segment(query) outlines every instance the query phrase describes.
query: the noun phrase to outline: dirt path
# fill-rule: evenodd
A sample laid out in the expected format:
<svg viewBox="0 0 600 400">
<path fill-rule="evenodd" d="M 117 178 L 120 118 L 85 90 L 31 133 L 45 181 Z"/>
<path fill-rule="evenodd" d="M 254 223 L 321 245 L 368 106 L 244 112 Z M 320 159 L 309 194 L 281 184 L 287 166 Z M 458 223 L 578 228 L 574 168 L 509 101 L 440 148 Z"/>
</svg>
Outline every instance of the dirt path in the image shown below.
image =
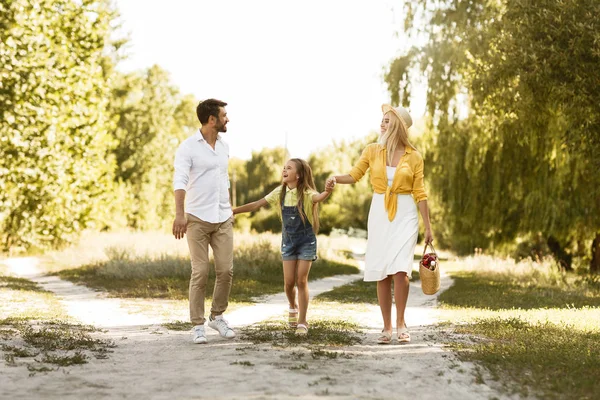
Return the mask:
<svg viewBox="0 0 600 400">
<path fill-rule="evenodd" d="M 205 345 L 192 345 L 189 332 L 169 331 L 161 323 L 188 317 L 186 308 L 177 316 L 157 317 L 156 313 L 132 313 L 123 300 L 107 298 L 104 294 L 52 277 L 40 276 L 35 257 L 4 261 L 15 275 L 28 278 L 57 294 L 70 314 L 81 322 L 108 329 L 105 335 L 112 338 L 118 346 L 107 360 L 90 359 L 88 364 L 61 369 L 50 373 L 30 376 L 26 369 L 0 365 L 0 398 L 21 399 L 99 399 L 103 398 L 138 399 L 277 399 L 300 398 L 378 399 L 389 398 L 430 399 L 475 399 L 508 398 L 489 386 L 475 383 L 475 366 L 461 362 L 441 344 L 440 332 L 432 326 L 437 322 L 436 297 L 423 295 L 418 284 L 411 284 L 407 316 L 413 340 L 411 344 L 382 346 L 375 344 L 381 325 L 378 306 L 368 306 L 350 315 L 342 309 L 325 311 L 327 316 L 344 317 L 359 323 L 365 333 L 364 344 L 341 348 L 327 349 L 329 357 L 316 357 L 306 347 L 274 348 L 269 345 L 253 345 L 238 338 L 231 341 L 220 338 L 214 330 L 207 329 L 209 343 Z M 263 298 L 260 304 L 238 309 L 226 315 L 234 326 L 240 327 L 281 315 L 288 305 L 283 294 Z M 311 296 L 359 278 L 355 275 L 332 277 L 310 283 Z M 451 286 L 451 280 L 444 276 L 441 290 Z M 161 307 L 161 301 L 150 301 L 147 307 Z M 338 357 L 332 358 L 333 352 L 338 353 Z"/>
</svg>

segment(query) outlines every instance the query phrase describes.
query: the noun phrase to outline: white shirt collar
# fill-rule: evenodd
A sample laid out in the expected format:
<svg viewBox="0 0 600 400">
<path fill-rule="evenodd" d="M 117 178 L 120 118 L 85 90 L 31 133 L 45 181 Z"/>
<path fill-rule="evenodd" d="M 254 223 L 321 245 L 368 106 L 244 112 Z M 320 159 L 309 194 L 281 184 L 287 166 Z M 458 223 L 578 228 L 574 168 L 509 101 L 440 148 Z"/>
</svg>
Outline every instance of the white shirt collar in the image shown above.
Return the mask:
<svg viewBox="0 0 600 400">
<path fill-rule="evenodd" d="M 196 140 L 199 141 L 206 141 L 203 136 L 199 127 L 198 130 L 196 133 Z M 221 136 L 219 133 L 217 136 L 217 140 L 221 140 Z"/>
</svg>

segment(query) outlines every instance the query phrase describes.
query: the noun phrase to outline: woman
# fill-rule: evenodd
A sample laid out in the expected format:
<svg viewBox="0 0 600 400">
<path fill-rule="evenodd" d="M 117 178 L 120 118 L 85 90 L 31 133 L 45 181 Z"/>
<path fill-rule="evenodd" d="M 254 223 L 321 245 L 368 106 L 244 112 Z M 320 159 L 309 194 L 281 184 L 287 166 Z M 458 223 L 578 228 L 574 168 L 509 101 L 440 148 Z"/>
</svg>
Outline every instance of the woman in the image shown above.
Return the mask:
<svg viewBox="0 0 600 400">
<path fill-rule="evenodd" d="M 389 344 L 392 340 L 392 280 L 395 288 L 397 340 L 401 343 L 410 342 L 410 335 L 407 328 L 404 315 L 407 301 L 415 247 L 418 235 L 418 221 L 417 204 L 425 225 L 425 242 L 430 244 L 433 240 L 428 213 L 427 198 L 424 188 L 423 158 L 408 140 L 408 129 L 412 124 L 412 119 L 407 110 L 401 107 L 396 108 L 384 103 L 382 107 L 383 115 L 379 142 L 368 145 L 364 150 L 359 160 L 348 175 L 334 176 L 335 183 L 348 184 L 358 182 L 371 167 L 371 177 L 370 181 L 374 191 L 368 219 L 368 237 L 365 264 L 364 281 L 377 281 L 377 293 L 384 324 L 378 343 Z"/>
</svg>

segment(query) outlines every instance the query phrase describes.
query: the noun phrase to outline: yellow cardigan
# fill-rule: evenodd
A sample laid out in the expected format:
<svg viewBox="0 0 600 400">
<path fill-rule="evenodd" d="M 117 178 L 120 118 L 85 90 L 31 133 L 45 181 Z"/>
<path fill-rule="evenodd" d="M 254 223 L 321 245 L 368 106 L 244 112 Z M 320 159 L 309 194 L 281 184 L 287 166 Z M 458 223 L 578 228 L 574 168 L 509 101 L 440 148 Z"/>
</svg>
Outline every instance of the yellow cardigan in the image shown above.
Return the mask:
<svg viewBox="0 0 600 400">
<path fill-rule="evenodd" d="M 416 203 L 427 199 L 424 187 L 424 164 L 423 159 L 420 153 L 407 146 L 405 152 L 398 163 L 391 187 L 388 184 L 386 166 L 386 150 L 381 144 L 374 143 L 367 146 L 363 151 L 359 160 L 349 173 L 357 182 L 362 178 L 369 168 L 371 168 L 371 175 L 370 182 L 375 192 L 381 194 L 385 193 L 385 207 L 388 212 L 388 218 L 391 222 L 395 217 L 397 206 L 397 194 L 412 194 Z"/>
</svg>

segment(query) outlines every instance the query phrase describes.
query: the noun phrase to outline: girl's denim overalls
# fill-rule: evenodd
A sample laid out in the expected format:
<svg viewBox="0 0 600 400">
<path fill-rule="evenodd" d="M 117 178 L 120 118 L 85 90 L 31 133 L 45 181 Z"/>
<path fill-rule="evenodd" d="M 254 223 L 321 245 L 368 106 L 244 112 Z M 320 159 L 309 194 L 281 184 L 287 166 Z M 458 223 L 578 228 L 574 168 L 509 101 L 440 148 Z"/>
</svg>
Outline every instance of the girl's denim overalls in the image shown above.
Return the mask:
<svg viewBox="0 0 600 400">
<path fill-rule="evenodd" d="M 282 243 L 281 248 L 282 258 L 284 261 L 297 260 L 304 260 L 313 261 L 317 259 L 317 240 L 312 227 L 307 217 L 304 213 L 304 223 L 296 206 L 285 206 L 282 202 Z"/>
</svg>

